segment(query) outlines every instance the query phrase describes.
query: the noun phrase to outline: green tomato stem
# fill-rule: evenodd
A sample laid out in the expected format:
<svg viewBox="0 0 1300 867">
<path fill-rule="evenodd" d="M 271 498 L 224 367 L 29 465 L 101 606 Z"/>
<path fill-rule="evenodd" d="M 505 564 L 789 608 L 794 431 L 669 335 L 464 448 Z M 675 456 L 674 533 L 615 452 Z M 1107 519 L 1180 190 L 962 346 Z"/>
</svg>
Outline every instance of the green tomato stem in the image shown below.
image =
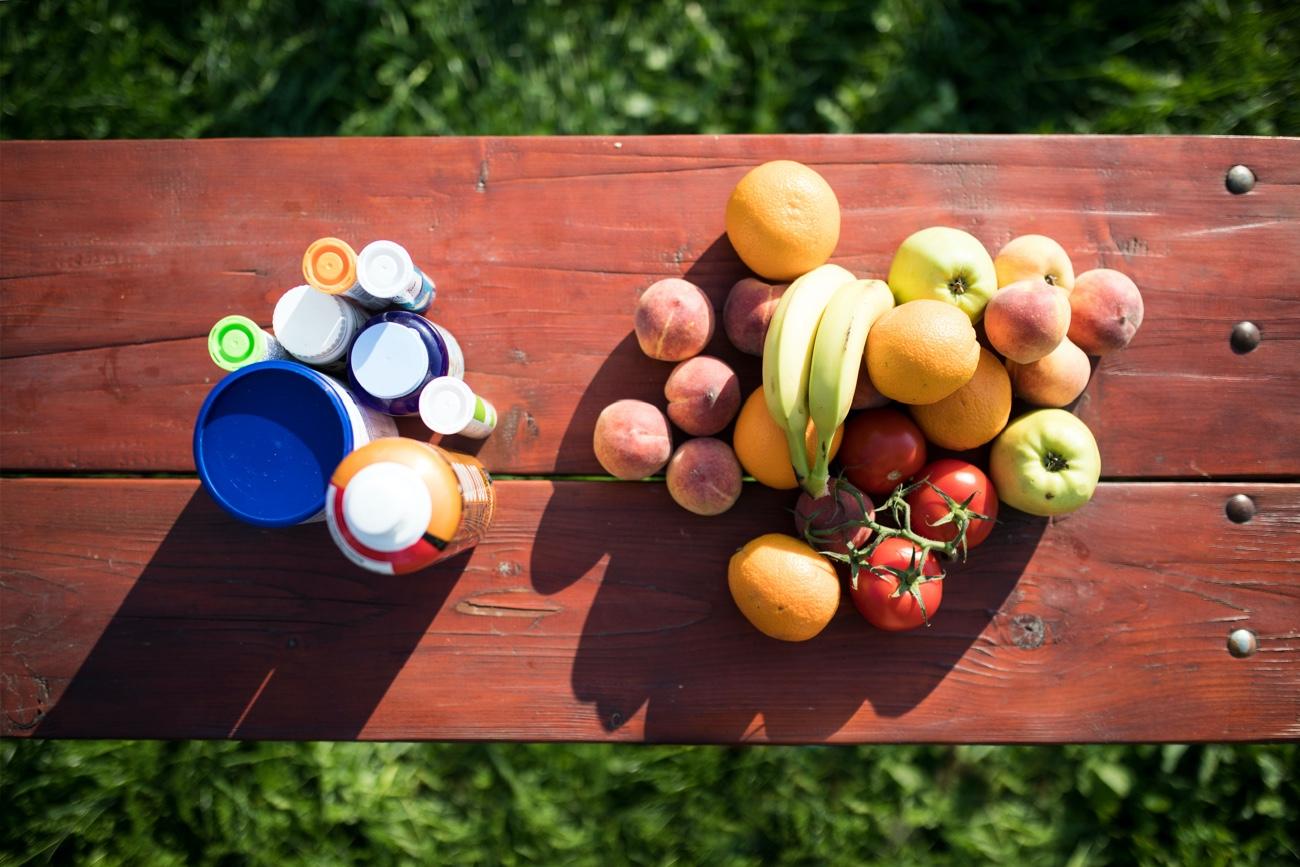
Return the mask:
<svg viewBox="0 0 1300 867">
<path fill-rule="evenodd" d="M 955 559 L 959 550 L 964 549 L 965 536 L 968 526 L 960 523 L 955 539 L 945 543 L 923 537 L 911 530 L 911 509 L 905 497 L 923 482 L 910 486 L 901 483 L 880 507 L 893 513 L 898 527 L 891 527 L 878 522 L 868 514 L 863 493 L 840 477 L 829 488 L 829 493 L 837 497 L 840 490 L 847 490 L 856 501 L 862 514 L 861 519 L 852 519 L 836 526 L 818 531 L 809 526 L 804 529 L 805 540 L 816 549 L 819 543 L 843 531 L 864 527 L 872 531 L 871 539 L 863 549 L 850 547 L 848 555 L 828 554 L 829 558 L 850 564 L 855 585 L 857 573 L 883 541 L 890 538 L 903 538 L 920 551 L 922 561 L 927 554 L 936 553 L 950 560 Z"/>
</svg>

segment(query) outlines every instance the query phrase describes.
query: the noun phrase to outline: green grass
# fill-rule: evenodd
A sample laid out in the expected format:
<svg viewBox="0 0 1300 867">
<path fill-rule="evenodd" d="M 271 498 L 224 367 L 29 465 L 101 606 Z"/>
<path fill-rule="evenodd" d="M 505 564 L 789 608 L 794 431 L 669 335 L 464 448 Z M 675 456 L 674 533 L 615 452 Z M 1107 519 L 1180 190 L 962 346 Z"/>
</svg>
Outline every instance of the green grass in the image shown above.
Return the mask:
<svg viewBox="0 0 1300 867">
<path fill-rule="evenodd" d="M 1300 5 L 1222 0 L 1070 0 L 1065 4 L 886 0 L 787 3 L 780 0 L 589 4 L 370 0 L 241 0 L 176 4 L 145 0 L 14 0 L 0 4 L 0 134 L 14 138 L 312 135 L 919 131 L 1297 134 L 1300 130 Z"/>
<path fill-rule="evenodd" d="M 481 744 L 477 745 L 8 742 L 0 745 L 7 780 L 0 801 L 0 852 L 24 853 L 35 863 L 198 865 L 548 863 L 577 864 L 1007 864 L 1081 867 L 1095 864 L 1276 865 L 1296 860 L 1299 792 L 1294 746 L 963 748 L 892 747 L 751 749 Z"/>
<path fill-rule="evenodd" d="M 960 4 L 953 0 L 793 3 L 771 0 L 600 4 L 330 0 L 167 3 L 156 0 L 12 0 L 0 4 L 0 137 L 51 138 L 301 135 L 925 131 L 1300 134 L 1300 5 L 1206 0 Z M 478 863 L 813 864 L 1272 865 L 1296 861 L 1300 820 L 1297 746 L 983 748 L 904 747 L 725 749 L 577 745 L 425 745 L 8 741 L 0 745 L 0 864 L 394 864 Z"/>
</svg>

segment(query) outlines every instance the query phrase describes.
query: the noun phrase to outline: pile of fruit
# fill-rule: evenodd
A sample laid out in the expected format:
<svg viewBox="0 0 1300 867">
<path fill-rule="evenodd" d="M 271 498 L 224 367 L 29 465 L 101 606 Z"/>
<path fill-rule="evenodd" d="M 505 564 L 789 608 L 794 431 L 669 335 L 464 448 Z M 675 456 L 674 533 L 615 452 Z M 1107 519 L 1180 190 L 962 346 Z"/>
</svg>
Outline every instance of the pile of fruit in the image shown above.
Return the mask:
<svg viewBox="0 0 1300 867">
<path fill-rule="evenodd" d="M 775 161 L 758 166 L 740 180 L 726 205 L 726 233 L 742 261 L 762 279 L 744 278 L 731 289 L 722 314 L 725 331 L 737 350 L 762 357 L 762 386 L 743 400 L 738 378 L 727 363 L 701 353 L 715 331 L 714 307 L 698 286 L 678 278 L 659 281 L 641 293 L 633 319 L 639 345 L 653 359 L 678 362 L 665 383 L 666 413 L 644 401 L 621 400 L 605 408 L 596 424 L 593 448 L 603 468 L 620 479 L 643 478 L 665 468 L 668 491 L 679 505 L 702 516 L 723 513 L 741 496 L 743 471 L 773 489 L 802 489 L 795 507 L 795 535 L 765 534 L 751 541 L 731 557 L 727 580 L 738 608 L 761 632 L 783 640 L 804 640 L 819 634 L 839 608 L 842 565 L 855 606 L 872 625 L 891 631 L 926 625 L 942 604 L 943 562 L 964 557 L 993 531 L 1000 502 L 1035 516 L 1061 516 L 1088 503 L 1101 475 L 1100 453 L 1090 429 L 1067 410 L 1089 384 L 1090 359 L 1127 347 L 1143 320 L 1143 300 L 1132 280 L 1115 270 L 1097 269 L 1077 275 L 1061 244 L 1039 234 L 1015 237 L 993 258 L 974 236 L 957 228 L 931 227 L 914 232 L 896 250 L 886 280 L 863 279 L 828 261 L 840 238 L 840 204 L 830 186 L 814 169 L 792 161 Z M 692 436 L 673 452 L 669 421 Z M 1013 395 L 1033 409 L 1011 419 Z M 736 418 L 731 445 L 716 437 Z M 973 451 L 991 443 L 985 468 Z"/>
</svg>

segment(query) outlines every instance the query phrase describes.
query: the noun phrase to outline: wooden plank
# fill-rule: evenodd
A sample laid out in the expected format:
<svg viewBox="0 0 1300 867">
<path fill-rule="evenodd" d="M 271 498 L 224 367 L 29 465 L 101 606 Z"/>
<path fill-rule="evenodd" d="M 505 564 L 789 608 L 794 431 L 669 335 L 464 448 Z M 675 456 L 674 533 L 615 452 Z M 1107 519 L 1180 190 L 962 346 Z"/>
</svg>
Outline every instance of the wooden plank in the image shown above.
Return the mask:
<svg viewBox="0 0 1300 867">
<path fill-rule="evenodd" d="M 1277 436 L 1300 401 L 1300 319 L 1286 256 L 1265 253 L 1300 247 L 1300 141 L 1287 139 L 781 136 L 522 139 L 294 140 L 0 144 L 0 330 L 0 461 L 7 470 L 188 470 L 190 421 L 215 374 L 198 339 L 221 314 L 244 311 L 266 323 L 276 293 L 299 281 L 297 262 L 307 240 L 334 232 L 361 242 L 378 233 L 403 241 L 437 275 L 441 294 L 432 314 L 462 337 L 474 379 L 503 409 L 504 423 L 483 454 L 496 471 L 517 473 L 598 473 L 587 443 L 596 413 L 619 396 L 657 399 L 668 366 L 642 358 L 628 338 L 633 298 L 654 278 L 683 274 L 703 285 L 718 305 L 743 269 L 722 235 L 722 202 L 748 164 L 789 155 L 816 165 L 840 192 L 846 222 L 836 259 L 859 273 L 882 275 L 899 240 L 916 227 L 942 222 L 971 229 L 994 250 L 1013 234 L 1037 230 L 1059 238 L 1080 267 L 1115 266 L 1132 273 L 1145 292 L 1148 320 L 1132 348 L 1106 362 L 1080 412 L 1098 433 L 1108 474 L 1118 477 L 1300 476 L 1300 438 Z M 1260 323 L 1265 341 L 1249 356 L 1232 355 L 1226 336 L 1241 318 Z M 1245 161 L 1260 177 L 1254 193 L 1232 197 L 1221 183 L 1226 165 Z M 711 351 L 737 362 L 746 384 L 757 382 L 757 365 L 730 350 L 720 332 Z"/>
<path fill-rule="evenodd" d="M 187 480 L 8 480 L 1 481 L 0 702 L 5 736 L 617 740 L 737 742 L 911 741 L 976 742 L 1263 740 L 1300 738 L 1300 579 L 1297 574 L 1300 484 L 1104 484 L 1089 507 L 1050 526 L 1014 513 L 950 580 L 934 627 L 901 636 L 871 631 L 847 602 L 823 636 L 799 646 L 767 640 L 746 624 L 730 602 L 724 578 L 728 553 L 756 533 L 785 527 L 789 495 L 754 488 L 726 516 L 704 520 L 672 507 L 661 484 L 501 482 L 500 521 L 484 546 L 439 568 L 395 581 L 360 572 L 333 550 L 321 525 L 267 532 L 232 522 Z M 1239 492 L 1254 497 L 1259 512 L 1251 523 L 1235 525 L 1224 516 L 1224 500 Z M 1259 635 L 1259 653 L 1241 660 L 1226 653 L 1225 638 L 1237 626 Z"/>
<path fill-rule="evenodd" d="M 1264 345 L 1254 353 L 1238 357 L 1223 340 L 1205 350 L 1220 370 L 1210 380 L 1171 369 L 1169 347 L 1139 345 L 1102 361 L 1076 410 L 1098 437 L 1107 478 L 1295 477 L 1300 474 L 1300 438 L 1276 435 L 1291 426 L 1300 400 L 1300 357 L 1291 346 Z M 191 436 L 199 405 L 221 373 L 207 359 L 204 340 L 192 339 L 140 346 L 128 346 L 0 360 L 4 397 L 0 404 L 0 462 L 8 470 L 193 472 Z M 457 442 L 457 448 L 474 448 L 495 472 L 521 474 L 603 474 L 591 450 L 592 433 L 599 410 L 615 400 L 631 396 L 664 406 L 662 387 L 670 366 L 644 357 L 628 334 L 602 360 L 597 353 L 576 354 L 538 341 L 529 352 L 479 352 L 475 342 L 469 348 L 472 384 L 496 403 L 502 416 L 497 432 L 484 443 Z M 719 337 L 711 350 L 736 368 L 746 392 L 762 384 L 758 359 L 736 353 Z M 400 422 L 402 434 L 426 440 L 431 434 L 417 419 Z"/>
<path fill-rule="evenodd" d="M 863 273 L 882 274 L 897 243 L 914 229 L 941 222 L 970 229 L 994 250 L 1013 235 L 1036 230 L 1060 239 L 1082 269 L 1105 264 L 1130 270 L 1153 304 L 1153 329 L 1174 319 L 1203 324 L 1245 315 L 1266 323 L 1292 309 L 1288 257 L 1259 254 L 1293 247 L 1300 236 L 1300 139 L 1023 136 L 672 136 L 633 138 L 325 139 L 122 142 L 7 142 L 0 145 L 0 173 L 6 206 L 0 216 L 0 317 L 8 356 L 196 337 L 231 310 L 260 315 L 280 291 L 299 282 L 299 260 L 307 241 L 330 231 L 360 243 L 378 234 L 404 242 L 438 279 L 444 300 L 436 315 L 498 328 L 581 311 L 591 334 L 626 331 L 625 301 L 650 279 L 689 272 L 706 283 L 731 281 L 742 272 L 723 235 L 723 205 L 732 186 L 751 164 L 783 156 L 818 166 L 838 192 L 846 218 L 836 260 Z M 1251 165 L 1260 180 L 1249 196 L 1232 196 L 1223 185 L 1225 169 L 1238 161 Z M 1277 336 L 1295 338 L 1296 323 L 1283 321 Z M 520 317 L 495 323 L 508 310 Z"/>
</svg>

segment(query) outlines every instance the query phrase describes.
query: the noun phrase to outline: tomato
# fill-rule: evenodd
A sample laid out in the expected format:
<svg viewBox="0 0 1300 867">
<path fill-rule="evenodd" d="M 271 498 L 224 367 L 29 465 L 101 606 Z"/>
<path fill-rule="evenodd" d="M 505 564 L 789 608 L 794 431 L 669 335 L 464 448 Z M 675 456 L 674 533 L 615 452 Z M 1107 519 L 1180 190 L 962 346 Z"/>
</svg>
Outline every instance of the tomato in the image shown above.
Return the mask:
<svg viewBox="0 0 1300 867">
<path fill-rule="evenodd" d="M 919 470 L 926 462 L 926 444 L 922 432 L 907 415 L 894 408 L 879 408 L 858 413 L 846 423 L 838 458 L 848 480 L 861 490 L 873 495 L 885 495 Z"/>
<path fill-rule="evenodd" d="M 991 532 L 998 513 L 999 499 L 996 490 L 984 472 L 971 463 L 956 459 L 940 459 L 929 464 L 916 474 L 918 481 L 926 478 L 960 504 L 971 498 L 968 508 L 973 512 L 987 516 L 988 520 L 972 519 L 967 530 L 966 548 L 973 548 L 983 542 Z M 906 498 L 911 510 L 911 529 L 921 537 L 947 543 L 956 537 L 956 525 L 951 522 L 936 526 L 930 526 L 948 514 L 949 509 L 939 493 L 927 485 L 921 485 Z"/>
<path fill-rule="evenodd" d="M 899 586 L 899 578 L 888 572 L 869 571 L 865 568 L 859 571 L 856 588 L 850 587 L 850 594 L 860 613 L 875 627 L 889 631 L 905 631 L 921 626 L 938 611 L 942 598 L 942 580 L 921 581 L 915 585 L 924 603 L 924 614 L 914 595 L 906 590 L 894 596 Z M 884 540 L 871 555 L 869 562 L 871 567 L 890 567 L 906 571 L 912 564 L 912 559 L 915 555 L 923 576 L 940 576 L 942 572 L 934 555 L 927 553 L 921 560 L 921 550 L 912 542 L 896 537 Z"/>
</svg>

